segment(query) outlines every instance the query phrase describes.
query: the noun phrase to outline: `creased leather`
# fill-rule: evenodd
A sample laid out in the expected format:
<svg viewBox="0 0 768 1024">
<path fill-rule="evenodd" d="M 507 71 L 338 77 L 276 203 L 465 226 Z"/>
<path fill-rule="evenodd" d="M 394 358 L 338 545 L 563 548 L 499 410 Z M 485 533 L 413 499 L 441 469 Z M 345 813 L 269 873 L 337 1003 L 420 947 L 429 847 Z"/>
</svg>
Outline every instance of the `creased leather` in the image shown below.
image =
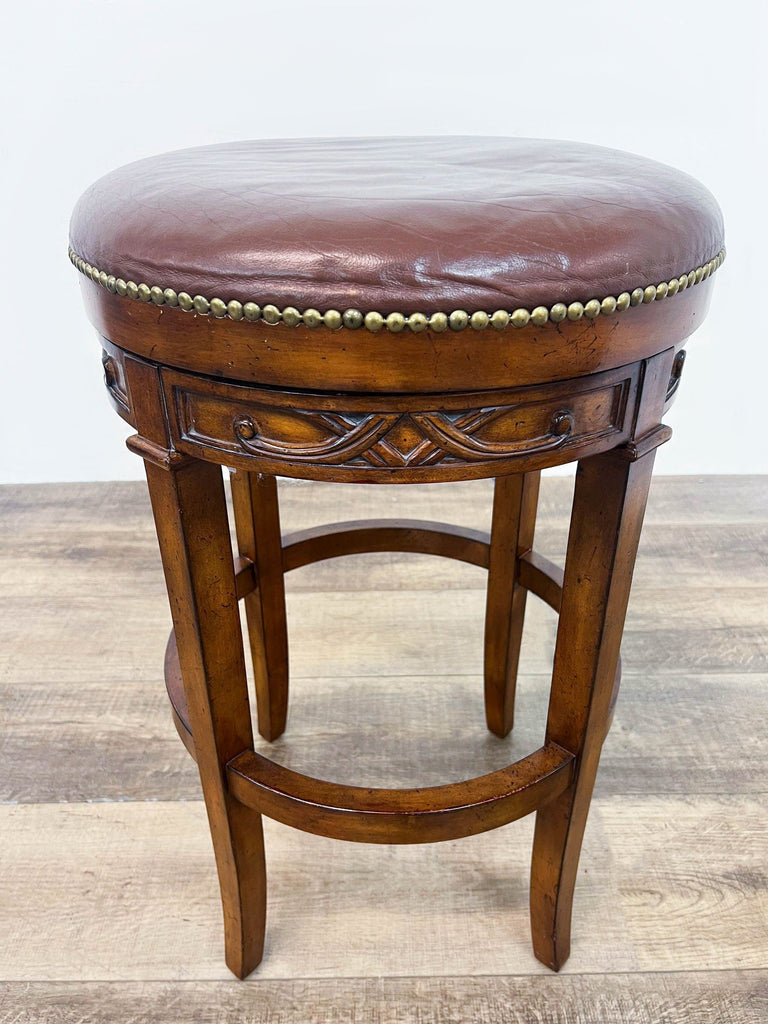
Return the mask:
<svg viewBox="0 0 768 1024">
<path fill-rule="evenodd" d="M 612 295 L 676 277 L 710 260 L 723 246 L 723 218 L 713 195 L 693 177 L 658 162 L 614 150 L 571 142 L 485 137 L 424 137 L 408 138 L 257 140 L 177 151 L 128 164 L 99 179 L 79 200 L 70 223 L 70 243 L 75 252 L 98 268 L 126 279 L 206 296 L 308 308 L 392 312 L 514 309 Z"/>
</svg>

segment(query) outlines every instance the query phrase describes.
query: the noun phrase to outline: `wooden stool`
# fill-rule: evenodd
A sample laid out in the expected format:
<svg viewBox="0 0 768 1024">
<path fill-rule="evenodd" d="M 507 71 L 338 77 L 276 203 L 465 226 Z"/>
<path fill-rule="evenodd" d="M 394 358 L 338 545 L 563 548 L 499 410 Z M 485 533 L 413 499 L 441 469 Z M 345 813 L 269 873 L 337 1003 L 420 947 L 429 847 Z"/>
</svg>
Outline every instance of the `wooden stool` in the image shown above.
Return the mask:
<svg viewBox="0 0 768 1024">
<path fill-rule="evenodd" d="M 244 142 L 175 152 L 129 165 L 102 178 L 83 195 L 72 218 L 70 258 L 81 274 L 87 312 L 102 339 L 106 386 L 117 412 L 138 431 L 127 443 L 145 462 L 173 620 L 166 656 L 166 680 L 177 730 L 200 769 L 223 900 L 227 965 L 241 978 L 262 958 L 267 895 L 261 814 L 323 836 L 373 843 L 422 843 L 478 834 L 537 810 L 531 879 L 531 918 L 535 956 L 557 971 L 569 956 L 571 907 L 579 854 L 597 767 L 619 685 L 619 647 L 655 449 L 671 435 L 660 419 L 678 388 L 686 340 L 707 312 L 712 275 L 724 259 L 722 218 L 712 195 L 689 176 L 649 160 L 593 146 L 513 139 L 420 138 Z M 443 786 L 398 790 L 362 788 L 318 780 L 284 768 L 254 751 L 238 600 L 245 602 L 260 734 L 272 741 L 285 729 L 288 697 L 284 572 L 322 559 L 371 551 L 421 552 L 458 559 L 489 569 L 485 642 L 485 703 L 488 728 L 499 737 L 511 730 L 526 594 L 530 591 L 560 613 L 546 732 L 541 747 L 503 770 Z M 346 522 L 281 539 L 276 482 L 276 476 L 389 484 L 496 478 L 491 535 L 434 522 Z M 532 550 L 540 469 L 579 460 L 564 572 Z M 230 467 L 239 555 L 232 554 L 221 467 Z"/>
</svg>

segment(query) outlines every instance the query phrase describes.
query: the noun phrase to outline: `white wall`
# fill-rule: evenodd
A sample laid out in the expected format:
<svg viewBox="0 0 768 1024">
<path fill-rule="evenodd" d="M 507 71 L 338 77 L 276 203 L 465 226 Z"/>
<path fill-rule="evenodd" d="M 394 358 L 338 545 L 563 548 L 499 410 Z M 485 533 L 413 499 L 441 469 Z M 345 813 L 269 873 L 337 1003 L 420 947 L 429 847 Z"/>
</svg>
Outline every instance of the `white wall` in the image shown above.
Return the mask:
<svg viewBox="0 0 768 1024">
<path fill-rule="evenodd" d="M 697 0 L 693 3 L 547 0 L 322 0 L 217 0 L 16 0 L 4 0 L 0 44 L 2 246 L 2 361 L 0 365 L 0 481 L 84 480 L 140 477 L 141 465 L 121 444 L 128 431 L 108 406 L 101 380 L 99 348 L 81 307 L 76 273 L 66 258 L 68 217 L 77 196 L 97 177 L 120 164 L 163 150 L 240 138 L 325 135 L 478 133 L 572 138 L 631 150 L 686 169 L 712 188 L 725 210 L 729 256 L 717 279 L 711 316 L 689 347 L 683 385 L 670 417 L 677 438 L 659 453 L 658 470 L 665 473 L 766 472 L 765 401 L 768 364 L 765 237 L 767 232 L 764 42 L 767 28 L 764 0 Z"/>
</svg>

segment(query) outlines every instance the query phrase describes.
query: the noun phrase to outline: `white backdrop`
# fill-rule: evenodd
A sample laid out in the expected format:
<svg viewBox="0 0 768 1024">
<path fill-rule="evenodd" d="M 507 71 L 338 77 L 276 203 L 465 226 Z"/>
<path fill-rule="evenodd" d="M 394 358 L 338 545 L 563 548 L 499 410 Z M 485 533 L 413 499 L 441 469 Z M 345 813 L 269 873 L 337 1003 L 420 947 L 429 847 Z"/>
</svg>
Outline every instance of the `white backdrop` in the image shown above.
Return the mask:
<svg viewBox="0 0 768 1024">
<path fill-rule="evenodd" d="M 2 243 L 2 359 L 0 370 L 0 482 L 140 478 L 142 466 L 121 444 L 128 431 L 106 402 L 97 341 L 82 311 L 77 276 L 66 257 L 68 216 L 78 195 L 96 178 L 115 166 L 159 151 L 239 138 L 395 134 L 500 134 L 576 139 L 630 150 L 677 166 L 697 176 L 716 194 L 724 210 L 729 257 L 717 276 L 711 316 L 691 342 L 678 400 L 668 419 L 677 437 L 659 452 L 657 468 L 661 473 L 767 472 L 765 414 L 768 339 L 764 256 L 760 250 L 768 225 L 765 178 L 768 150 L 763 109 L 768 96 L 764 49 L 768 21 L 764 1 L 574 0 L 462 0 L 280 0 L 207 0 L 3 0 L 0 46 Z"/>
</svg>

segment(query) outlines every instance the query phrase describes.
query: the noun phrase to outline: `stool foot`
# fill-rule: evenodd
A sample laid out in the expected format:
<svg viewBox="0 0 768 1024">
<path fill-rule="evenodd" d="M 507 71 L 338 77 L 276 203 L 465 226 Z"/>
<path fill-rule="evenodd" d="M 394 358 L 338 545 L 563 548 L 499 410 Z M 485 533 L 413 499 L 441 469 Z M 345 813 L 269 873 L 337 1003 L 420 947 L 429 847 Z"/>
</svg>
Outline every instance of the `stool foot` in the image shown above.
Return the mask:
<svg viewBox="0 0 768 1024">
<path fill-rule="evenodd" d="M 236 530 L 239 552 L 253 563 L 257 588 L 245 597 L 245 608 L 254 673 L 259 734 L 269 741 L 277 739 L 285 729 L 288 704 L 288 648 L 281 538 L 277 485 L 274 477 L 236 469 L 230 476 Z"/>
<path fill-rule="evenodd" d="M 217 842 L 217 830 L 223 826 L 209 818 L 216 852 L 224 919 L 226 965 L 237 978 L 244 979 L 256 968 L 262 959 L 266 924 L 266 873 L 261 815 L 228 797 L 226 836 L 221 836 L 222 842 Z M 229 861 L 225 847 L 232 851 L 233 865 L 222 863 L 222 855 Z"/>
<path fill-rule="evenodd" d="M 570 955 L 571 920 L 576 871 L 589 803 L 581 812 L 579 822 L 574 817 L 575 786 L 572 786 L 551 803 L 537 812 L 532 869 L 530 905 L 533 951 L 537 959 L 554 971 L 559 971 Z"/>
<path fill-rule="evenodd" d="M 487 726 L 492 733 L 503 738 L 513 727 L 516 682 L 524 621 L 527 590 L 519 584 L 520 558 L 532 549 L 538 499 L 540 472 L 500 476 L 495 481 L 490 548 L 485 627 L 485 709 Z"/>
<path fill-rule="evenodd" d="M 581 847 L 602 745 L 608 726 L 632 573 L 652 470 L 654 452 L 630 463 L 617 451 L 585 459 L 578 465 L 560 611 L 546 737 L 577 757 L 574 781 L 563 793 L 537 811 L 532 858 L 530 904 L 533 946 L 536 957 L 555 971 L 560 969 L 569 956 L 572 903 Z"/>
</svg>

